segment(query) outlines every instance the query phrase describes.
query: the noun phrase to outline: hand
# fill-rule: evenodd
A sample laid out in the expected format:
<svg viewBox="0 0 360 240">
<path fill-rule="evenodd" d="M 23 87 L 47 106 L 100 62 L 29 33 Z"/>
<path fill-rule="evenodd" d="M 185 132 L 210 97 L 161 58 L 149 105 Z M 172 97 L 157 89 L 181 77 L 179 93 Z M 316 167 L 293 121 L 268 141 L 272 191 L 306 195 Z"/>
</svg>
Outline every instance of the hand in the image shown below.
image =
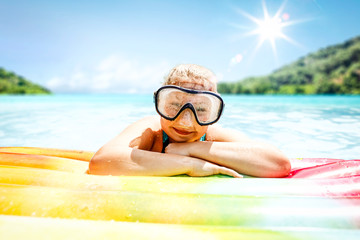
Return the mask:
<svg viewBox="0 0 360 240">
<path fill-rule="evenodd" d="M 192 169 L 188 174 L 190 176 L 198 177 L 205 176 L 220 174 L 228 175 L 237 178 L 242 178 L 244 177 L 235 171 L 226 167 L 221 166 L 205 161 L 199 159 L 199 161 L 197 161 L 193 162 Z"/>
<path fill-rule="evenodd" d="M 170 143 L 165 149 L 165 153 L 175 154 L 183 156 L 190 156 L 190 149 L 195 143 Z"/>
<path fill-rule="evenodd" d="M 129 147 L 138 149 L 151 151 L 154 152 L 161 152 L 162 150 L 162 130 L 156 131 L 154 131 L 149 128 L 145 130 L 144 131 L 141 136 L 137 137 L 134 139 L 130 141 Z"/>
</svg>

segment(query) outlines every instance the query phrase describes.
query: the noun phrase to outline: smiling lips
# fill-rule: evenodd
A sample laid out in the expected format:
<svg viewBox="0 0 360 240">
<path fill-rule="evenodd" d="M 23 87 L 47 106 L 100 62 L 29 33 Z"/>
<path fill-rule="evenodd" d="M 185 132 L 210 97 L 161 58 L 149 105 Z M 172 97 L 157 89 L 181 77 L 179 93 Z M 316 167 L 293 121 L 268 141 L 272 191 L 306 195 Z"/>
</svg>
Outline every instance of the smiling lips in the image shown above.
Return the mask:
<svg viewBox="0 0 360 240">
<path fill-rule="evenodd" d="M 188 130 L 174 128 L 175 132 L 181 135 L 189 135 L 193 132 L 191 131 L 186 131 Z"/>
</svg>

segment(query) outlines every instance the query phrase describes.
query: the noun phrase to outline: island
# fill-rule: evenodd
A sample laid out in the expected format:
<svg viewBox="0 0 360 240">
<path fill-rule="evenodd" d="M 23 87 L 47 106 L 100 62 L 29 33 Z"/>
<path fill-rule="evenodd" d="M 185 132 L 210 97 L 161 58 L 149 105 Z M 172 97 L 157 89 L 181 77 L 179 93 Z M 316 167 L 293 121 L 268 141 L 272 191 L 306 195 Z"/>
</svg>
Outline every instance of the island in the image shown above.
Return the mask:
<svg viewBox="0 0 360 240">
<path fill-rule="evenodd" d="M 50 90 L 47 89 L 26 79 L 25 78 L 7 70 L 1 67 L 0 68 L 0 94 L 51 94 Z"/>
<path fill-rule="evenodd" d="M 265 76 L 251 77 L 235 82 L 220 82 L 218 86 L 218 92 L 228 94 L 360 94 L 360 35 L 342 43 L 324 48 L 309 54 L 288 65 L 284 66 Z"/>
</svg>

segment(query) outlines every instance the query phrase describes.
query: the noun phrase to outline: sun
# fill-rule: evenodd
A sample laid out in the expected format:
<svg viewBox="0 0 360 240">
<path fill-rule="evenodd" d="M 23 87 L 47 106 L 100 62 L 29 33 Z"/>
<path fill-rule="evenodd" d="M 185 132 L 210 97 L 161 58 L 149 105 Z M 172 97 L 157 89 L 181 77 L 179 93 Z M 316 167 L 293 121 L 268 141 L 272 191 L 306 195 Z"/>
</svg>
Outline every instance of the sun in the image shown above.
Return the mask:
<svg viewBox="0 0 360 240">
<path fill-rule="evenodd" d="M 275 40 L 276 38 L 281 37 L 282 33 L 282 27 L 281 20 L 277 18 L 269 18 L 268 19 L 264 19 L 264 20 L 259 22 L 257 30 L 256 30 L 259 34 L 262 39 L 267 39 L 271 41 Z"/>
<path fill-rule="evenodd" d="M 255 50 L 256 51 L 262 46 L 265 41 L 269 41 L 271 45 L 275 57 L 277 57 L 276 40 L 283 39 L 295 45 L 301 45 L 283 33 L 284 28 L 299 22 L 300 21 L 289 21 L 290 17 L 289 13 L 282 13 L 286 3 L 286 1 L 283 2 L 280 7 L 275 14 L 276 15 L 270 16 L 267 7 L 265 1 L 262 1 L 262 6 L 264 14 L 263 18 L 257 18 L 244 11 L 240 9 L 236 9 L 239 13 L 249 19 L 256 24 L 254 29 L 244 34 L 246 35 L 258 35 L 259 39 L 257 44 Z"/>
<path fill-rule="evenodd" d="M 275 40 L 279 38 L 287 39 L 287 38 L 282 32 L 282 30 L 285 25 L 279 17 L 275 15 L 275 16 L 270 18 L 266 13 L 263 20 L 261 20 L 257 19 L 256 24 L 257 24 L 257 28 L 250 33 L 259 35 L 259 41 L 256 48 L 257 50 L 266 40 L 270 41 L 274 54 L 277 55 Z"/>
</svg>

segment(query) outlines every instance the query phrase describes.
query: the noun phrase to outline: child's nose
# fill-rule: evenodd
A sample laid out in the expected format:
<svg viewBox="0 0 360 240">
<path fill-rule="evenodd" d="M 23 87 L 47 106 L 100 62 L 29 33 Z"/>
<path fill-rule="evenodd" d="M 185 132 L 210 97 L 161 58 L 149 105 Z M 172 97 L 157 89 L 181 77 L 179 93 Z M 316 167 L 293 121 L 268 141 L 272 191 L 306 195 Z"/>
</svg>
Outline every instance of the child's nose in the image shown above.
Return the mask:
<svg viewBox="0 0 360 240">
<path fill-rule="evenodd" d="M 178 119 L 179 123 L 180 124 L 184 126 L 192 126 L 195 120 L 195 118 L 193 113 L 190 109 L 186 109 L 179 115 Z"/>
</svg>

